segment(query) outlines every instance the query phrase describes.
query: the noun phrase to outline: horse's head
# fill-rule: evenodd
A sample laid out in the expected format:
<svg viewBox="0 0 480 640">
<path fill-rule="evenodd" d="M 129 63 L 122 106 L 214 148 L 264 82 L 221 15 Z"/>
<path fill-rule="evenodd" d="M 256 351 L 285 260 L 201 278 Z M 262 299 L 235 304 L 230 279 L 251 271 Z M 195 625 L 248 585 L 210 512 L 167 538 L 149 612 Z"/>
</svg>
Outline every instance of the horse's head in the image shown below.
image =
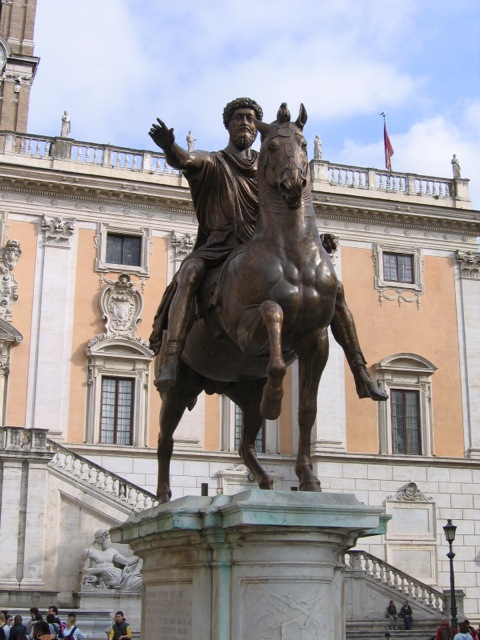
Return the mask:
<svg viewBox="0 0 480 640">
<path fill-rule="evenodd" d="M 272 189 L 280 191 L 285 202 L 290 209 L 297 209 L 301 207 L 304 190 L 309 189 L 308 172 L 307 144 L 303 134 L 303 128 L 307 120 L 307 115 L 304 105 L 301 103 L 299 115 L 296 121 L 292 124 L 286 103 L 282 103 L 278 112 L 276 121 L 269 124 L 255 120 L 256 128 L 260 131 L 262 138 L 262 144 L 259 157 L 258 172 L 259 189 L 263 180 Z"/>
</svg>

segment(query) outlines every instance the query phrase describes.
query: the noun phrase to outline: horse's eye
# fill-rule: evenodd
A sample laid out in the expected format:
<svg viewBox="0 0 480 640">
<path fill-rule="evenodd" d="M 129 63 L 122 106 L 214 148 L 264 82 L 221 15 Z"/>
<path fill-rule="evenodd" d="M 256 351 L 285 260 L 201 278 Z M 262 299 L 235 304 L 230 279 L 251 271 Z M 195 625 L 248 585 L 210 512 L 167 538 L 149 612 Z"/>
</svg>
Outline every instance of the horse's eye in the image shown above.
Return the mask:
<svg viewBox="0 0 480 640">
<path fill-rule="evenodd" d="M 269 152 L 273 152 L 276 151 L 277 147 L 276 145 L 272 144 L 268 146 L 268 150 Z"/>
</svg>

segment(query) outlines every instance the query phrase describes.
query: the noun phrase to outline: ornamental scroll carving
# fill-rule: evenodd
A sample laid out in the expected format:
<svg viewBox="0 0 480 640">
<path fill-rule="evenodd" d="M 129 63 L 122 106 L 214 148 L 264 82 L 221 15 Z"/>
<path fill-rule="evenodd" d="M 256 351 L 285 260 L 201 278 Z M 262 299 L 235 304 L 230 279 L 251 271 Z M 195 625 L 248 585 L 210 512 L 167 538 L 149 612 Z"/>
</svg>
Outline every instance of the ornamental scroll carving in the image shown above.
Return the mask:
<svg viewBox="0 0 480 640">
<path fill-rule="evenodd" d="M 42 222 L 42 229 L 44 233 L 44 239 L 45 245 L 52 246 L 69 248 L 71 237 L 73 236 L 75 229 L 75 219 L 63 219 L 60 217 L 48 218 L 44 214 Z"/>
<path fill-rule="evenodd" d="M 432 502 L 432 497 L 427 498 L 414 482 L 409 482 L 400 488 L 398 492 L 393 496 L 389 496 L 386 500 L 392 500 L 402 502 Z"/>
<path fill-rule="evenodd" d="M 130 276 L 125 273 L 121 273 L 116 281 L 104 279 L 108 284 L 103 290 L 100 297 L 100 305 L 102 313 L 102 317 L 105 321 L 106 337 L 125 337 L 133 339 L 135 335 L 137 323 L 140 322 L 140 317 L 143 306 L 143 300 L 141 295 L 132 282 Z"/>
<path fill-rule="evenodd" d="M 172 238 L 171 243 L 173 247 L 174 251 L 174 255 L 175 267 L 177 269 L 184 258 L 190 254 L 194 247 L 196 240 L 196 235 L 188 233 L 183 234 L 172 231 Z"/>
<path fill-rule="evenodd" d="M 13 239 L 8 241 L 0 251 L 0 270 L 1 274 L 0 297 L 0 318 L 11 323 L 13 304 L 17 301 L 18 297 L 17 291 L 19 286 L 13 275 L 13 271 L 22 253 L 19 241 Z"/>
<path fill-rule="evenodd" d="M 480 253 L 472 251 L 463 252 L 458 250 L 456 254 L 457 259 L 460 269 L 461 277 L 469 279 L 480 279 Z"/>
</svg>

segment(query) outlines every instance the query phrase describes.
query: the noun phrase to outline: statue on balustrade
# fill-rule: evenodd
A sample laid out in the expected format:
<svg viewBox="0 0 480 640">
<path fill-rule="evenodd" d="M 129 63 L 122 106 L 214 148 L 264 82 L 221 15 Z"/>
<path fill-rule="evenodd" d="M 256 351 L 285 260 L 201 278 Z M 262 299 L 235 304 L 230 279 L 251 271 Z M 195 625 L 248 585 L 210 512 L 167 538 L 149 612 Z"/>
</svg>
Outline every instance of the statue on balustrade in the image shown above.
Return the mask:
<svg viewBox="0 0 480 640">
<path fill-rule="evenodd" d="M 61 130 L 60 137 L 65 138 L 69 136 L 71 129 L 71 125 L 70 118 L 67 112 L 68 111 L 64 111 L 62 118 Z"/>
<path fill-rule="evenodd" d="M 113 589 L 123 592 L 141 592 L 142 580 L 141 576 L 142 560 L 137 556 L 133 555 L 127 558 L 111 545 L 109 531 L 101 529 L 95 532 L 93 545 L 86 549 L 82 558 L 82 564 L 81 591 L 106 591 Z"/>
<path fill-rule="evenodd" d="M 451 161 L 454 179 L 462 178 L 461 177 L 461 167 L 458 159 L 454 153 Z"/>
</svg>

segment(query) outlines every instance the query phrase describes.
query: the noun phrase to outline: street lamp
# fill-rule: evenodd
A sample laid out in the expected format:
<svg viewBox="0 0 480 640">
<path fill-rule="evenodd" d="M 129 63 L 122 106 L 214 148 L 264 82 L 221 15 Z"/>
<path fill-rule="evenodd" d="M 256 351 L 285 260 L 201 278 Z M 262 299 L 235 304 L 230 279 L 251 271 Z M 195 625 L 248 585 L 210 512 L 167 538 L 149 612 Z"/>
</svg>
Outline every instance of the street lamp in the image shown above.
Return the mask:
<svg viewBox="0 0 480 640">
<path fill-rule="evenodd" d="M 456 629 L 458 624 L 457 615 L 457 610 L 455 594 L 455 587 L 454 576 L 453 559 L 456 555 L 452 550 L 452 545 L 455 539 L 455 535 L 457 527 L 452 524 L 452 520 L 448 518 L 447 523 L 443 528 L 446 539 L 449 545 L 449 553 L 446 554 L 450 562 L 450 590 L 451 600 L 450 605 L 451 617 L 451 626 Z"/>
</svg>

